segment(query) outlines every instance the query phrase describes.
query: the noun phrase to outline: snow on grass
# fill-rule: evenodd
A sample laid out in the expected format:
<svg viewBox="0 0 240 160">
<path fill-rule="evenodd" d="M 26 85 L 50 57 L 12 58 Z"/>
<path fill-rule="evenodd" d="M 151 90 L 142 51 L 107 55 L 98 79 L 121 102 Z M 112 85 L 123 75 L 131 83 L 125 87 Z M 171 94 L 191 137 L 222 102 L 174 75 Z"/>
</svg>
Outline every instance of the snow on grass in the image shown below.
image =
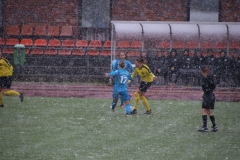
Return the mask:
<svg viewBox="0 0 240 160">
<path fill-rule="evenodd" d="M 125 159 L 185 159 L 237 159 L 240 155 L 240 141 L 239 114 L 240 112 L 239 103 L 223 102 L 217 102 L 214 112 L 219 131 L 215 133 L 211 132 L 201 133 L 196 130 L 202 126 L 201 111 L 201 102 L 191 101 L 179 101 L 155 100 L 149 101 L 153 114 L 151 115 L 144 115 L 145 109 L 141 103 L 139 103 L 138 115 L 129 116 L 125 116 L 125 109 L 120 108 L 118 103 L 114 113 L 110 110 L 111 100 L 107 99 L 50 98 L 26 97 L 23 103 L 19 103 L 19 99 L 15 99 L 11 97 L 5 97 L 5 107 L 0 109 L 0 159 L 32 159 Z M 209 129 L 211 129 L 211 124 L 208 118 Z"/>
</svg>

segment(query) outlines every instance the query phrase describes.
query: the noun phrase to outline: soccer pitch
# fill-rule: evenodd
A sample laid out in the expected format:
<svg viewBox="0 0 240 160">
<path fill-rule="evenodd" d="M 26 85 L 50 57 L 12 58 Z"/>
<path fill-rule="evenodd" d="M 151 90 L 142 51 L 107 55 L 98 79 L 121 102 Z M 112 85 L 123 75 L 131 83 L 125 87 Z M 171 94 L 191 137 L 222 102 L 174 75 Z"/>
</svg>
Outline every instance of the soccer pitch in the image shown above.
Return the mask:
<svg viewBox="0 0 240 160">
<path fill-rule="evenodd" d="M 5 107 L 0 109 L 0 160 L 87 160 L 95 159 L 106 160 L 172 160 L 204 159 L 223 160 L 227 159 L 232 160 L 239 159 L 240 155 L 240 118 L 239 120 L 240 108 L 239 103 L 229 102 L 217 102 L 214 111 L 219 132 L 211 132 L 211 123 L 208 117 L 208 122 L 209 132 L 203 133 L 196 131 L 202 126 L 201 111 L 201 102 L 193 101 L 183 101 L 149 100 L 153 113 L 152 115 L 144 115 L 145 110 L 140 101 L 138 115 L 126 117 L 124 109 L 117 107 L 113 113 L 110 109 L 111 99 L 64 98 L 26 97 L 23 103 L 19 102 L 19 98 L 9 97 L 5 97 Z"/>
</svg>

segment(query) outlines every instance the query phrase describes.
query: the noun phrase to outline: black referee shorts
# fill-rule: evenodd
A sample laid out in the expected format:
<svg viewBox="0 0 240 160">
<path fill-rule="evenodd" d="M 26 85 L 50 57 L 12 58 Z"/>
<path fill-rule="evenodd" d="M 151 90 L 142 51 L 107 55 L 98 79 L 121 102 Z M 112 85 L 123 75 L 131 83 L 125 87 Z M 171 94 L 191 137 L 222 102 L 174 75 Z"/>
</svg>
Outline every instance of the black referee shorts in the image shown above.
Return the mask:
<svg viewBox="0 0 240 160">
<path fill-rule="evenodd" d="M 10 89 L 11 88 L 12 80 L 12 76 L 7 76 L 9 77 L 0 77 L 0 87 L 7 89 Z"/>
<path fill-rule="evenodd" d="M 140 83 L 139 90 L 142 92 L 146 92 L 148 88 L 152 85 L 152 82 L 145 82 L 141 81 Z"/>
<path fill-rule="evenodd" d="M 205 94 L 203 95 L 202 108 L 214 110 L 215 102 L 215 97 L 214 93 L 208 93 L 210 94 Z"/>
</svg>

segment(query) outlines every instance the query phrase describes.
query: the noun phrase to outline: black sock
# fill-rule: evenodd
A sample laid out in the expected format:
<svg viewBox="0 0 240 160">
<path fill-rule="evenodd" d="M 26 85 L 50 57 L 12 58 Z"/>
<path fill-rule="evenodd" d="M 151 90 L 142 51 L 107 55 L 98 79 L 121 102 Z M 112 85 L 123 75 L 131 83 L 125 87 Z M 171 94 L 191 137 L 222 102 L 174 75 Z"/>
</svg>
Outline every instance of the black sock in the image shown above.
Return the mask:
<svg viewBox="0 0 240 160">
<path fill-rule="evenodd" d="M 203 127 L 207 127 L 207 115 L 202 115 L 203 125 Z"/>
<path fill-rule="evenodd" d="M 213 125 L 214 128 L 216 126 L 215 121 L 215 119 L 214 114 L 213 116 L 209 116 Z"/>
</svg>

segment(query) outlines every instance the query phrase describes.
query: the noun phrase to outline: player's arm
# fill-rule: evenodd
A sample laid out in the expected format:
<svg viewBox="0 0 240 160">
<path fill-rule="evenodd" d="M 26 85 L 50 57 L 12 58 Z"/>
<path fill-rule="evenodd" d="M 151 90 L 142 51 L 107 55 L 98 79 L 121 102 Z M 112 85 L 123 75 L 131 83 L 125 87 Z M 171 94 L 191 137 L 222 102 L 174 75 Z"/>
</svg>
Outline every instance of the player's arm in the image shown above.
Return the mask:
<svg viewBox="0 0 240 160">
<path fill-rule="evenodd" d="M 116 75 L 118 71 L 116 70 L 117 71 L 113 71 L 109 73 L 105 73 L 105 76 L 108 77 L 112 77 Z"/>
<path fill-rule="evenodd" d="M 151 72 L 150 71 L 150 76 L 153 77 L 154 80 L 158 77 L 156 76 Z"/>
<path fill-rule="evenodd" d="M 130 71 L 130 73 L 133 73 L 134 71 L 134 69 L 131 63 L 131 62 L 128 61 L 128 66 L 130 67 L 128 67 Z"/>
</svg>

